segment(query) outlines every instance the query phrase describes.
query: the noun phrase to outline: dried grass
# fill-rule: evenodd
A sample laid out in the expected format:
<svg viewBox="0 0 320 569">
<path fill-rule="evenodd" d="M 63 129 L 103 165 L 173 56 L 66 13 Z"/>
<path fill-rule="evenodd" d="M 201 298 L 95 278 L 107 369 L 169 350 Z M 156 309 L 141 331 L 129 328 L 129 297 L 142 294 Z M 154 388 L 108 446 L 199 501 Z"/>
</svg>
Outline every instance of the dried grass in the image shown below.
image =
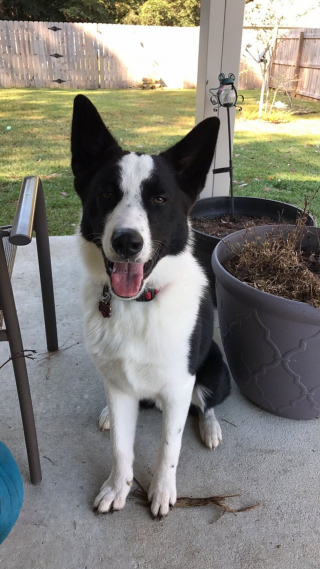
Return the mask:
<svg viewBox="0 0 320 569">
<path fill-rule="evenodd" d="M 320 278 L 316 273 L 320 273 L 319 254 L 304 251 L 301 246 L 304 227 L 304 222 L 300 220 L 297 224 L 295 230 L 286 237 L 279 235 L 274 236 L 274 231 L 263 237 L 256 237 L 253 241 L 245 240 L 241 250 L 233 248 L 234 256 L 225 263 L 226 270 L 239 280 L 259 290 L 281 297 L 309 304 L 320 309 Z"/>
</svg>

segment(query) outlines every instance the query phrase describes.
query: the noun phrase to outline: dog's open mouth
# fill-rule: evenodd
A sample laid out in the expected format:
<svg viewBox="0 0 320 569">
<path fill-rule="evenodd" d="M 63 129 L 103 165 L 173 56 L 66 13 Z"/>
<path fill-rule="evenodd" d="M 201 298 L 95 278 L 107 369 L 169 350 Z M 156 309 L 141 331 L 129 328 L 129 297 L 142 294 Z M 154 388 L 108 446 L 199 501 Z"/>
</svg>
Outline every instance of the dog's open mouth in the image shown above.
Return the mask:
<svg viewBox="0 0 320 569">
<path fill-rule="evenodd" d="M 145 263 L 125 262 L 111 262 L 105 256 L 105 264 L 107 272 L 110 276 L 112 288 L 116 295 L 125 298 L 131 298 L 136 296 L 141 289 L 144 281 L 151 273 L 154 263 L 153 259 L 152 259 Z"/>
</svg>

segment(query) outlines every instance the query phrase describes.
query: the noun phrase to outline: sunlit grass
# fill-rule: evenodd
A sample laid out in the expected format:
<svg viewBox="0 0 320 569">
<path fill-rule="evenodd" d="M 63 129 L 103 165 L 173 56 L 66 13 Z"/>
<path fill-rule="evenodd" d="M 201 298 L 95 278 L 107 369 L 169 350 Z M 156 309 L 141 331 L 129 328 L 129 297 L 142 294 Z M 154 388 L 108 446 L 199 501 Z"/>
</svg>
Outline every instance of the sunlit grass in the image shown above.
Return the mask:
<svg viewBox="0 0 320 569">
<path fill-rule="evenodd" d="M 294 108 L 307 109 L 317 112 L 305 115 L 294 115 L 274 112 L 271 116 L 277 122 L 273 123 L 258 119 L 257 113 L 259 93 L 255 91 L 244 92 L 245 100 L 242 113 L 237 116 L 236 130 L 234 141 L 234 154 L 235 194 L 268 198 L 291 203 L 304 208 L 305 196 L 309 201 L 320 186 L 320 103 L 298 100 L 294 100 Z M 311 212 L 320 219 L 320 190 L 311 204 Z M 282 102 L 286 102 L 286 98 L 281 97 Z M 283 116 L 287 122 L 282 122 Z"/>
<path fill-rule="evenodd" d="M 12 221 L 22 179 L 25 175 L 36 174 L 42 177 L 45 191 L 50 235 L 73 234 L 79 219 L 80 203 L 74 192 L 70 163 L 70 132 L 73 98 L 79 91 L 18 89 L 3 90 L 0 94 L 0 225 Z M 258 91 L 244 92 L 245 98 L 243 110 L 237 117 L 234 145 L 235 191 L 238 195 L 256 195 L 303 205 L 304 195 L 311 195 L 320 184 L 320 116 L 320 103 L 296 102 L 299 106 L 317 110 L 317 114 L 302 116 L 286 116 L 287 123 L 276 124 L 257 120 L 257 109 Z M 156 153 L 175 143 L 194 126 L 195 104 L 195 90 L 157 91 L 112 90 L 108 91 L 84 91 L 100 111 L 105 122 L 125 149 L 142 152 Z M 320 196 L 314 200 L 312 211 L 320 216 Z M 274 115 L 277 121 L 282 118 L 282 113 Z M 238 189 L 240 182 L 248 185 Z M 10 131 L 5 130 L 7 126 L 13 127 Z"/>
<path fill-rule="evenodd" d="M 25 175 L 36 174 L 42 177 L 45 192 L 50 235 L 73 234 L 79 219 L 80 203 L 73 189 L 73 182 L 70 166 L 70 132 L 73 100 L 78 91 L 15 89 L 0 90 L 0 224 L 9 223 L 13 217 L 22 179 Z M 194 126 L 195 91 L 134 91 L 130 90 L 114 91 L 83 91 L 98 108 L 107 124 L 118 139 L 122 138 L 122 144 L 125 149 L 155 153 L 175 143 Z M 13 127 L 10 131 L 6 131 L 7 126 Z"/>
</svg>

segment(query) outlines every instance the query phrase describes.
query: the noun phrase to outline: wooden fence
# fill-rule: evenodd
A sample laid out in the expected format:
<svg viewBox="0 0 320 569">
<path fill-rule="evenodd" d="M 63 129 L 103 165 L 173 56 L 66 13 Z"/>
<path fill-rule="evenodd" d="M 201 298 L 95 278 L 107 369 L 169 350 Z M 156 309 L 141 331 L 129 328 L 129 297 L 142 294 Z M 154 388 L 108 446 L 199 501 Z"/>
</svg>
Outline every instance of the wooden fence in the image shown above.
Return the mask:
<svg viewBox="0 0 320 569">
<path fill-rule="evenodd" d="M 292 30 L 283 37 L 277 39 L 276 49 L 271 71 L 271 75 L 275 81 L 281 81 L 283 79 L 293 85 L 297 95 L 320 100 L 320 29 L 306 29 L 302 31 L 298 30 Z"/>
<path fill-rule="evenodd" d="M 0 87 L 52 87 L 81 89 L 116 88 L 134 87 L 141 82 L 143 77 L 157 79 L 161 78 L 164 84 L 172 88 L 195 87 L 196 83 L 199 28 L 177 28 L 110 25 L 106 24 L 47 22 L 0 21 Z"/>
<path fill-rule="evenodd" d="M 279 29 L 279 36 L 276 42 L 276 46 L 271 67 L 271 86 L 276 86 L 280 83 L 287 84 L 289 91 L 295 91 L 295 94 L 307 98 L 320 100 L 320 29 L 315 29 L 307 28 L 305 29 Z M 249 56 L 245 49 L 246 44 L 251 43 L 252 45 L 251 52 L 255 53 L 254 42 L 254 34 L 256 30 L 252 29 L 245 29 L 243 34 L 242 51 L 242 56 L 240 68 L 239 89 L 245 89 L 260 88 L 262 79 L 259 65 L 254 62 L 253 58 Z"/>
<path fill-rule="evenodd" d="M 196 86 L 198 57 L 199 28 L 130 26 L 83 23 L 35 22 L 0 21 L 0 87 L 32 87 L 88 89 L 126 88 L 138 86 L 144 77 L 162 80 L 163 84 L 172 88 L 191 88 Z M 297 77 L 296 94 L 320 100 L 320 29 L 280 29 L 270 75 L 277 81 L 284 77 L 288 80 Z M 245 28 L 243 35 L 239 83 L 239 89 L 250 89 L 259 88 L 261 84 L 260 67 L 245 50 L 247 43 L 252 44 L 252 53 L 257 53 L 255 46 L 256 29 Z"/>
</svg>

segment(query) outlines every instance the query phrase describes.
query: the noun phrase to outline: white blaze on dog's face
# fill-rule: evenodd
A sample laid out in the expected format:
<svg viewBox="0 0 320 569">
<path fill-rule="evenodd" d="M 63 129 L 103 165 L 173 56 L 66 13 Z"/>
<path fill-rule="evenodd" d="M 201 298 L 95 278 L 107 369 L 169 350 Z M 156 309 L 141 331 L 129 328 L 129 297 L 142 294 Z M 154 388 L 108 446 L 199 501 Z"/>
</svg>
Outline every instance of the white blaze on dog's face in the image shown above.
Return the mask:
<svg viewBox="0 0 320 569">
<path fill-rule="evenodd" d="M 153 252 L 152 247 L 152 241 L 147 212 L 143 206 L 142 197 L 142 183 L 151 178 L 154 165 L 152 157 L 148 155 L 138 155 L 133 152 L 122 157 L 119 163 L 119 184 L 123 197 L 112 212 L 108 214 L 102 240 L 102 246 L 106 256 L 111 262 L 120 260 L 118 252 L 113 248 L 112 241 L 113 237 L 117 232 L 131 229 L 141 236 L 142 240 L 142 249 L 138 252 L 134 261 L 140 263 L 145 263 L 150 260 Z"/>
</svg>

